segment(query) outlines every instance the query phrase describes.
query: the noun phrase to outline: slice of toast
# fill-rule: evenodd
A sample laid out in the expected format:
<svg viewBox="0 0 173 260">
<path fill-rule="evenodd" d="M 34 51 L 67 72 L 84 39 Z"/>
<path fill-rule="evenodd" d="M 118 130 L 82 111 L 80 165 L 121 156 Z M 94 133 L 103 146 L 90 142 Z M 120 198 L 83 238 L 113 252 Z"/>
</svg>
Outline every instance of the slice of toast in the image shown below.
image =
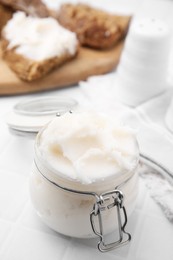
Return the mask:
<svg viewBox="0 0 173 260">
<path fill-rule="evenodd" d="M 28 81 L 32 81 L 41 78 L 49 72 L 55 68 L 56 68 L 71 59 L 76 57 L 68 53 L 65 53 L 59 57 L 50 58 L 42 61 L 37 61 L 31 60 L 23 56 L 18 54 L 15 52 L 15 48 L 11 49 L 8 49 L 7 47 L 9 43 L 7 40 L 2 40 L 1 43 L 2 55 L 3 59 L 7 62 L 8 66 L 17 74 L 17 76 L 23 80 Z"/>
<path fill-rule="evenodd" d="M 47 8 L 44 3 L 40 0 L 0 0 L 0 3 L 6 6 L 12 7 L 11 8 L 15 11 L 22 11 L 30 15 L 42 17 L 46 17 L 49 16 L 49 12 Z"/>
<path fill-rule="evenodd" d="M 1 46 L 2 52 L 2 56 L 12 70 L 22 79 L 28 81 L 32 81 L 41 78 L 49 72 L 54 68 L 59 66 L 76 56 L 78 49 L 78 42 L 76 37 L 74 33 L 70 32 L 65 29 L 61 27 L 61 31 L 66 32 L 66 38 L 65 42 L 61 41 L 61 46 L 59 46 L 60 52 L 56 48 L 56 55 L 51 56 L 49 55 L 43 58 L 37 60 L 34 56 L 31 58 L 26 55 L 21 54 L 18 50 L 19 47 L 24 46 L 25 48 L 25 41 L 20 46 L 18 39 L 20 42 L 21 34 L 18 38 L 17 31 L 13 34 L 13 27 L 10 27 L 10 36 L 12 32 L 14 38 L 12 40 L 8 39 L 9 30 L 7 34 L 7 26 L 11 26 L 12 18 L 3 29 L 2 36 Z M 45 31 L 45 22 L 43 25 L 42 22 L 46 20 L 50 19 L 54 21 L 54 23 L 59 24 L 56 20 L 52 18 L 38 18 L 30 17 L 31 20 L 35 19 L 40 20 L 41 24 L 41 30 L 39 32 Z M 39 33 L 38 37 L 39 42 L 41 36 L 41 45 L 45 40 L 47 43 L 46 48 L 50 48 L 49 41 L 50 40 L 43 38 Z M 53 28 L 53 32 L 56 36 L 55 44 L 59 42 L 62 35 L 54 31 L 57 27 Z M 63 44 L 70 44 L 70 40 L 73 40 L 73 52 L 68 47 L 64 47 Z M 39 52 L 39 47 L 38 42 L 34 42 L 34 53 Z M 29 37 L 26 41 L 26 45 L 30 39 Z M 28 24 L 33 24 L 30 19 Z M 33 41 L 33 35 L 31 35 L 31 41 Z M 32 31 L 33 33 L 37 33 L 37 31 Z M 24 16 L 29 19 L 29 17 Z M 25 37 L 27 36 L 25 33 Z M 25 29 L 28 30 L 28 28 Z M 50 28 L 47 29 L 50 30 Z"/>
<path fill-rule="evenodd" d="M 63 4 L 60 8 L 58 14 L 58 20 L 62 26 L 76 33 L 78 37 L 80 44 L 83 45 L 100 49 L 109 48 L 116 44 L 118 41 L 124 37 L 127 31 L 130 19 L 130 17 L 112 15 L 103 11 L 93 8 L 83 4 L 79 4 L 75 5 L 71 4 Z"/>
</svg>

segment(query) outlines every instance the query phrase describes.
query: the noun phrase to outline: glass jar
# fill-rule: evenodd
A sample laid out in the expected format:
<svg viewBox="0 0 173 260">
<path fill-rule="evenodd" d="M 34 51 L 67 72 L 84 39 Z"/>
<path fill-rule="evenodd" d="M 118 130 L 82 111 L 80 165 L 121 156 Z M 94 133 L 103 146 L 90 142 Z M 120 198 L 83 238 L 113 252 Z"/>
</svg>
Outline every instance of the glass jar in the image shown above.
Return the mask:
<svg viewBox="0 0 173 260">
<path fill-rule="evenodd" d="M 49 227 L 58 232 L 68 236 L 80 238 L 86 238 L 98 236 L 100 240 L 98 244 L 99 251 L 106 251 L 128 242 L 131 238 L 130 234 L 126 232 L 125 228 L 127 221 L 127 215 L 129 216 L 132 212 L 134 208 L 138 190 L 138 179 L 137 170 L 138 160 L 132 171 L 105 178 L 107 179 L 97 181 L 89 184 L 82 184 L 81 182 L 72 180 L 67 178 L 63 178 L 59 172 L 52 168 L 48 161 L 44 159 L 39 148 L 39 145 L 42 133 L 45 129 L 42 129 L 37 136 L 35 144 L 35 157 L 32 172 L 30 178 L 30 192 L 32 202 L 39 216 Z M 104 235 L 112 232 L 117 228 L 119 235 L 118 240 L 110 244 L 105 244 Z"/>
</svg>

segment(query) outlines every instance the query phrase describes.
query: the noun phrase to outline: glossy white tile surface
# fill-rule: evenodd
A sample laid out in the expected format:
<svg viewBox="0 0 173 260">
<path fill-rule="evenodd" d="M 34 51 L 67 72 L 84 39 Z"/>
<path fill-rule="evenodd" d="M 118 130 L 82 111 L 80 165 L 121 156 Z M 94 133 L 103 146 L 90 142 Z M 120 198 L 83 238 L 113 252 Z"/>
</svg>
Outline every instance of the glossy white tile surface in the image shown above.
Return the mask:
<svg viewBox="0 0 173 260">
<path fill-rule="evenodd" d="M 8 245 L 5 247 L 0 255 L 2 259 L 7 260 L 20 260 L 24 259 L 28 260 L 33 259 L 44 259 L 42 260 L 50 259 L 54 260 L 59 259 L 63 259 L 64 254 L 69 243 L 69 240 L 63 237 L 57 236 L 53 236 L 49 234 L 46 234 L 42 232 L 21 227 L 18 227 L 17 232 L 13 233 L 8 241 L 9 241 Z M 61 247 L 58 246 L 60 243 Z"/>
<path fill-rule="evenodd" d="M 18 217 L 19 217 L 28 198 L 28 182 L 26 177 L 25 176 L 21 176 L 17 174 L 9 173 L 6 170 L 2 171 L 4 170 L 0 171 L 0 218 L 7 220 L 14 221 L 16 221 Z"/>
</svg>

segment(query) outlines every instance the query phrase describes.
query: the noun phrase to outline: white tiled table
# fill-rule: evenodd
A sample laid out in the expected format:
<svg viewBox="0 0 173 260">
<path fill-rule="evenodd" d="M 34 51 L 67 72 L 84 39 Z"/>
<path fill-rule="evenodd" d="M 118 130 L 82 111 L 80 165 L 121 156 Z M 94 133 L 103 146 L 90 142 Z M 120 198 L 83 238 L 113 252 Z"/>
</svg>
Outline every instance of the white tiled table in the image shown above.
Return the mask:
<svg viewBox="0 0 173 260">
<path fill-rule="evenodd" d="M 28 180 L 33 159 L 33 149 L 34 141 L 26 138 L 20 138 L 10 134 L 4 120 L 6 114 L 16 102 L 22 100 L 27 96 L 19 96 L 17 97 L 1 97 L 0 100 L 0 260 L 49 260 L 47 259 L 56 260 L 91 259 L 130 260 L 149 260 L 153 259 L 162 260 L 173 260 L 173 226 L 165 217 L 162 211 L 149 195 L 142 179 L 140 179 L 139 194 L 135 210 L 129 219 L 128 225 L 127 229 L 132 233 L 132 240 L 130 244 L 117 250 L 104 254 L 101 253 L 96 249 L 97 239 L 84 240 L 65 237 L 55 232 L 50 229 L 40 221 L 33 208 L 30 201 L 28 189 Z M 91 102 L 82 90 L 77 85 L 67 89 L 48 92 L 40 94 L 28 95 L 27 98 L 31 97 L 52 95 L 57 96 L 61 95 L 74 98 L 81 104 L 89 104 Z M 156 10 L 156 13 L 171 19 L 169 13 L 173 12 L 173 3 L 166 1 L 165 10 L 163 10 L 163 2 L 158 1 L 157 9 L 152 3 L 152 10 Z M 129 1 L 133 4 L 130 8 L 138 8 L 140 2 L 143 4 L 143 10 L 149 10 L 145 1 Z M 127 1 L 117 1 L 120 10 Z M 106 2 L 100 1 L 101 6 Z"/>
</svg>

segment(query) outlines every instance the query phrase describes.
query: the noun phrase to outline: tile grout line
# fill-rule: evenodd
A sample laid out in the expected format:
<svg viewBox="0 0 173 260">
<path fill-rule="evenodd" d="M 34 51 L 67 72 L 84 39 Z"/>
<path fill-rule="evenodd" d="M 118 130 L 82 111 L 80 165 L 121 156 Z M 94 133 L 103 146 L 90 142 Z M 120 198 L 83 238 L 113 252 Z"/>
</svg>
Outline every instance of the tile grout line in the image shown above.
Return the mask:
<svg viewBox="0 0 173 260">
<path fill-rule="evenodd" d="M 8 249 L 8 243 L 11 237 L 13 237 L 14 234 L 18 227 L 22 225 L 18 222 L 20 222 L 26 207 L 28 206 L 29 200 L 27 200 L 26 203 L 23 208 L 19 216 L 16 220 L 15 222 L 11 222 L 13 221 L 9 222 L 12 223 L 13 227 L 11 230 L 3 243 L 3 244 L 0 249 L 1 254 L 2 253 L 4 252 L 7 247 Z"/>
</svg>

